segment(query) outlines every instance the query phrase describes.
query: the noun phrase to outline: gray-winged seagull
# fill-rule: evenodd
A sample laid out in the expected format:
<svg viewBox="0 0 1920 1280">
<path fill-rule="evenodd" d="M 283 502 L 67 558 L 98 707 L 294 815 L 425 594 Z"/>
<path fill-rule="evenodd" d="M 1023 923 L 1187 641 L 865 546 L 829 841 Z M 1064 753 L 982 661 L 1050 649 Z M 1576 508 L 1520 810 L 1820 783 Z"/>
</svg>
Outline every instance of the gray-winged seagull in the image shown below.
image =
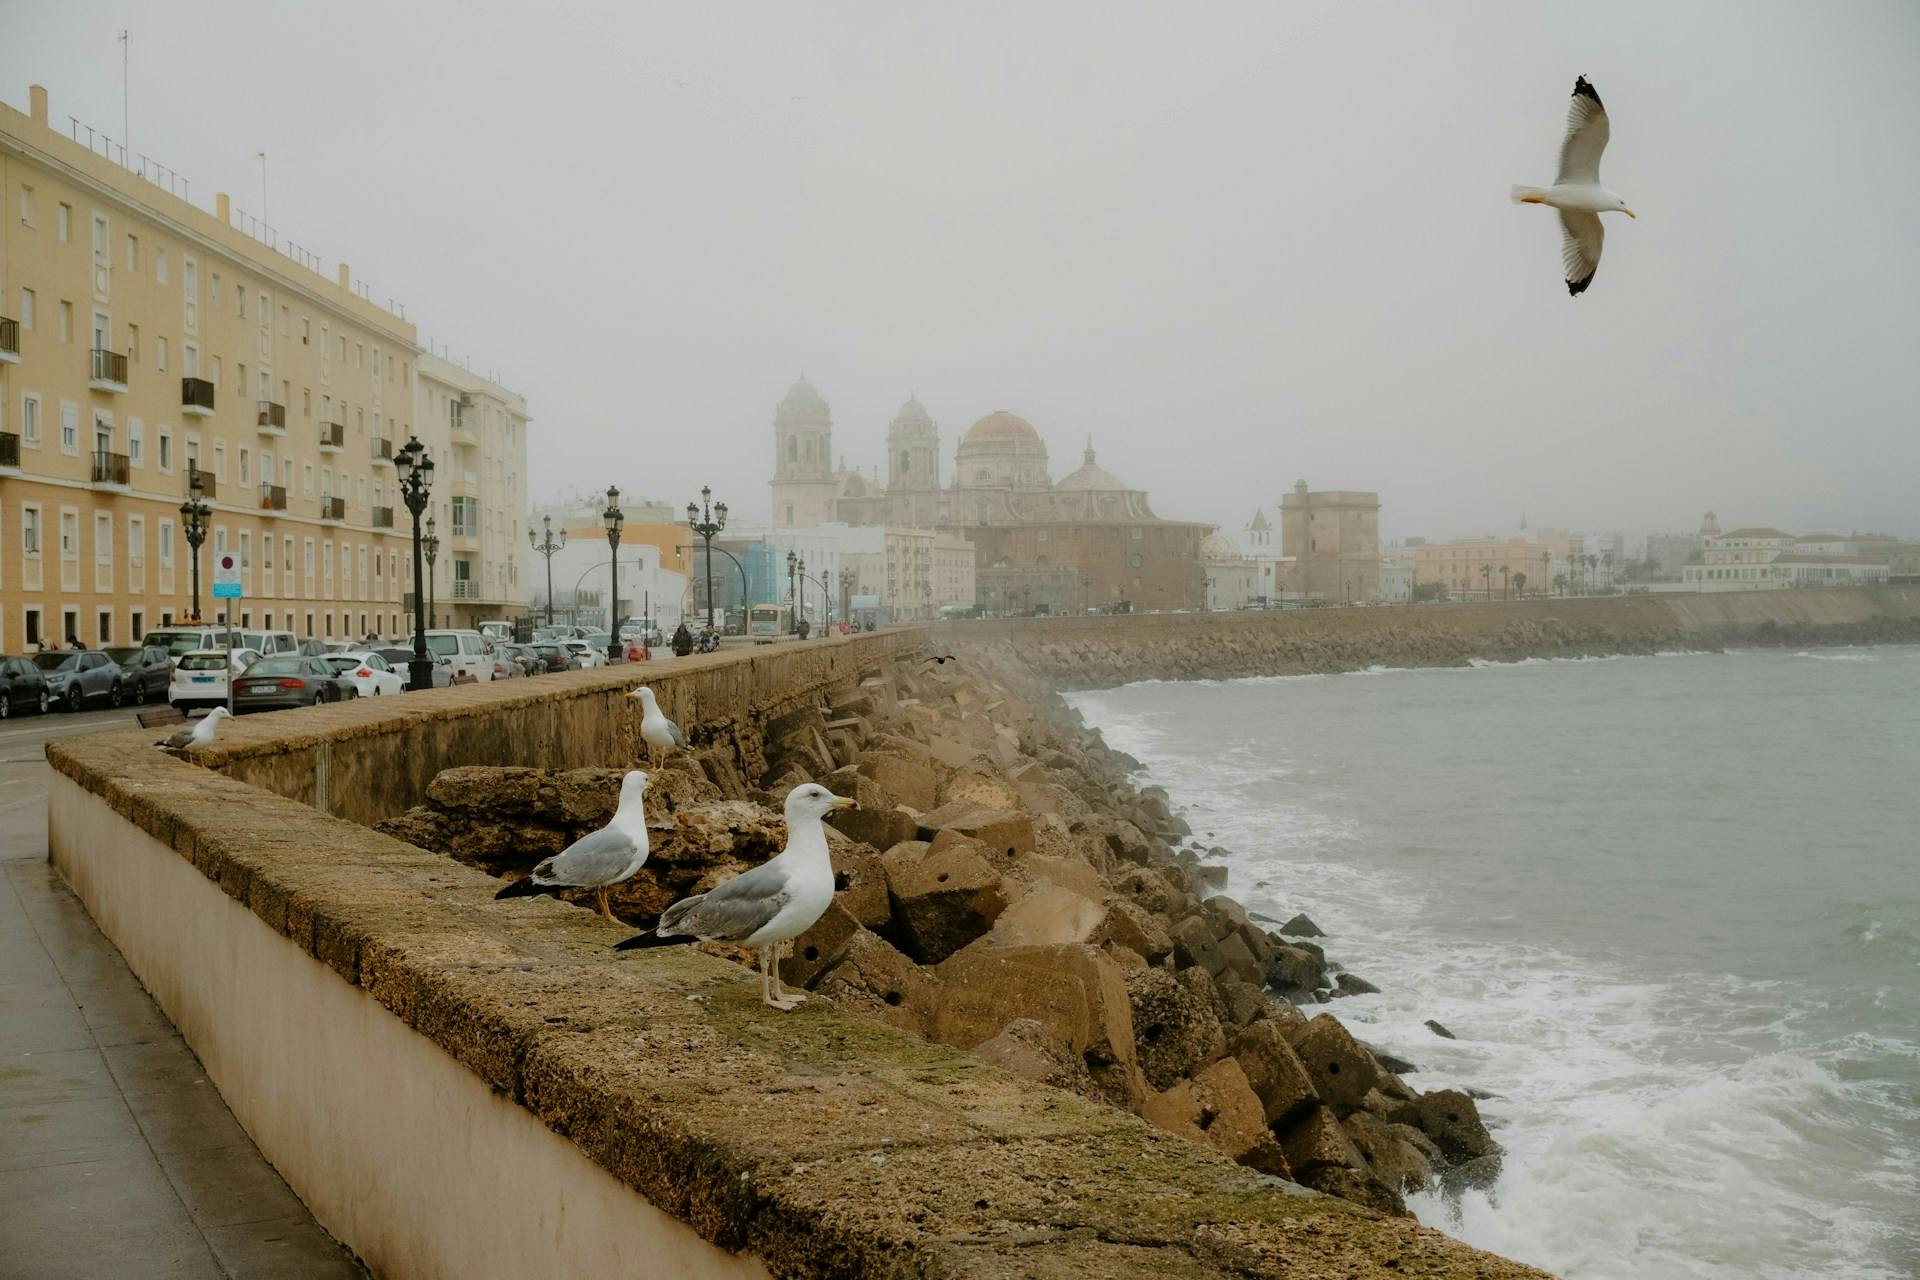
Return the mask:
<svg viewBox="0 0 1920 1280">
<path fill-rule="evenodd" d="M 168 749 L 183 750 L 208 746 L 213 742 L 219 722 L 231 714 L 225 707 L 215 707 L 196 723 L 183 727 L 156 745 Z"/>
<path fill-rule="evenodd" d="M 560 853 L 540 862 L 528 876 L 498 891 L 496 899 L 532 896 L 578 887 L 593 887 L 599 912 L 611 923 L 623 923 L 612 914 L 607 904 L 607 889 L 632 877 L 648 859 L 649 847 L 643 800 L 649 779 L 645 772 L 636 770 L 624 774 L 616 812 L 608 825 L 577 840 Z"/>
<path fill-rule="evenodd" d="M 1615 210 L 1636 217 L 1623 198 L 1599 183 L 1599 162 L 1611 136 L 1609 118 L 1593 85 L 1582 75 L 1576 81 L 1570 103 L 1567 130 L 1562 147 L 1558 176 L 1550 188 L 1513 185 L 1510 196 L 1515 202 L 1547 205 L 1558 209 L 1562 223 L 1564 277 L 1570 295 L 1577 296 L 1591 284 L 1603 249 L 1604 231 L 1599 214 Z"/>
<path fill-rule="evenodd" d="M 688 748 L 688 740 L 681 728 L 662 713 L 650 687 L 642 686 L 631 692 L 629 696 L 638 699 L 642 705 L 641 738 L 647 745 L 665 750 L 676 748 L 683 749 Z"/>
</svg>

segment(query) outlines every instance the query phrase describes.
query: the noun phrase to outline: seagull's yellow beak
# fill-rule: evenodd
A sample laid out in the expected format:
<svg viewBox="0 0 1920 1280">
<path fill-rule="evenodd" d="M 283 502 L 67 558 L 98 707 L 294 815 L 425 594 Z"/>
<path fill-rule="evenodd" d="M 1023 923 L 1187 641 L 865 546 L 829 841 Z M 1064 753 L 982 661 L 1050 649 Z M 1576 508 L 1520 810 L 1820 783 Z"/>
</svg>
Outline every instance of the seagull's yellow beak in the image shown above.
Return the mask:
<svg viewBox="0 0 1920 1280">
<path fill-rule="evenodd" d="M 1624 209 L 1623 211 L 1631 218 L 1637 219 L 1637 215 L 1630 209 Z"/>
<path fill-rule="evenodd" d="M 828 807 L 833 810 L 850 809 L 858 809 L 858 804 L 854 798 L 835 796 Z"/>
</svg>

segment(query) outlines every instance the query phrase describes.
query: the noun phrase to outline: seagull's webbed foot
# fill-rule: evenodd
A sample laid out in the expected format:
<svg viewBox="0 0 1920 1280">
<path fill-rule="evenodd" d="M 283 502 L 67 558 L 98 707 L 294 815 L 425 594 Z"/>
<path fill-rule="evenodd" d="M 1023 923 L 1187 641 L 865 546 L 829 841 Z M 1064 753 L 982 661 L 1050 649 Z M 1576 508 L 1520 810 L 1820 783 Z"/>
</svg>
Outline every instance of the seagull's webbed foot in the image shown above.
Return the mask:
<svg viewBox="0 0 1920 1280">
<path fill-rule="evenodd" d="M 625 922 L 620 920 L 611 912 L 605 886 L 596 890 L 596 896 L 599 912 L 608 922 L 624 926 Z"/>
</svg>

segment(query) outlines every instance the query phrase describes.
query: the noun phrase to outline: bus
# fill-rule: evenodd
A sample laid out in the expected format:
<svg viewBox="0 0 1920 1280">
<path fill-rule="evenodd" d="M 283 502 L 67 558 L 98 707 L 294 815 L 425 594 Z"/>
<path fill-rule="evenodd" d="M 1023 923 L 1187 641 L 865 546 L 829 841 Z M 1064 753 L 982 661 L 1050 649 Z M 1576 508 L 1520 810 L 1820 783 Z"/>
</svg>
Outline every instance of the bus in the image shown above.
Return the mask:
<svg viewBox="0 0 1920 1280">
<path fill-rule="evenodd" d="M 777 638 L 787 636 L 791 630 L 791 606 L 782 604 L 757 604 L 750 607 L 748 622 L 748 633 L 755 644 L 773 643 Z"/>
</svg>

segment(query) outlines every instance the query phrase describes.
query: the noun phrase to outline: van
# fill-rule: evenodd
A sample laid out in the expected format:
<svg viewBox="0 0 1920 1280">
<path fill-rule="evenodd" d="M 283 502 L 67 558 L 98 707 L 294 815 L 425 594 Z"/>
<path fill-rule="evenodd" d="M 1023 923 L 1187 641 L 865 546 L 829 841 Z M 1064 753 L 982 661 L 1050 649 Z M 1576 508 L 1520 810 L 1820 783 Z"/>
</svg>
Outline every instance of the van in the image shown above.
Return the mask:
<svg viewBox="0 0 1920 1280">
<path fill-rule="evenodd" d="M 295 653 L 300 644 L 291 630 L 261 630 L 244 628 L 236 632 L 238 647 L 254 649 L 264 656 L 274 656 Z"/>
<path fill-rule="evenodd" d="M 165 649 L 176 668 L 181 657 L 187 653 L 227 648 L 228 632 L 224 627 L 198 626 L 170 626 L 147 631 L 140 641 L 144 645 Z M 242 633 L 235 631 L 236 638 Z"/>
<path fill-rule="evenodd" d="M 428 630 L 424 635 L 430 651 L 447 659 L 457 674 L 464 672 L 476 681 L 490 682 L 495 674 L 490 644 L 478 630 Z"/>
</svg>

